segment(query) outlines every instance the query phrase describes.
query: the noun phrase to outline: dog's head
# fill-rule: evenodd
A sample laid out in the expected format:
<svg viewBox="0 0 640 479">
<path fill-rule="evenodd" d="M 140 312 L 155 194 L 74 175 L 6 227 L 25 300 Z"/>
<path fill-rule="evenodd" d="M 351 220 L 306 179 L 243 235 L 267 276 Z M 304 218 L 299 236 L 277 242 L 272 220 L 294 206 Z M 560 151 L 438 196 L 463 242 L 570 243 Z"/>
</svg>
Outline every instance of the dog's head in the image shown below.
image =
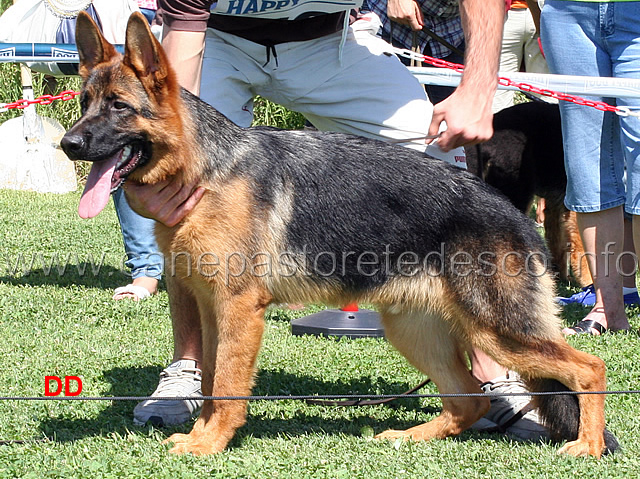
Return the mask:
<svg viewBox="0 0 640 479">
<path fill-rule="evenodd" d="M 76 36 L 80 61 L 79 72 L 84 82 L 80 98 L 82 116 L 62 139 L 61 146 L 70 159 L 89 161 L 93 163 L 79 207 L 80 217 L 87 218 L 96 216 L 108 202 L 109 194 L 119 187 L 127 177 L 142 181 L 157 164 L 172 135 L 180 135 L 180 122 L 175 120 L 180 89 L 160 44 L 152 34 L 142 13 L 134 13 L 129 20 L 126 33 L 125 52 L 122 56 L 104 37 L 90 16 L 81 11 L 77 19 Z"/>
</svg>

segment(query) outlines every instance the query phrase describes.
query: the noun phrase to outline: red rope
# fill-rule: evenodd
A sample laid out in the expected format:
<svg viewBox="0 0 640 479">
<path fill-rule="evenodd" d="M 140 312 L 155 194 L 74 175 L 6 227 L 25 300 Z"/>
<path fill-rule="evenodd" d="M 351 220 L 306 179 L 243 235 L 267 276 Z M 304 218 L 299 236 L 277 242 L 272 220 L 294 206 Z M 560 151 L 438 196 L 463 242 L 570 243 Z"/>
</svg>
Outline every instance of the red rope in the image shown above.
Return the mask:
<svg viewBox="0 0 640 479">
<path fill-rule="evenodd" d="M 630 115 L 637 116 L 637 114 L 631 113 L 629 109 L 617 107 L 601 101 L 593 101 L 574 95 L 562 93 L 538 87 L 525 83 L 517 82 L 506 77 L 499 77 L 499 84 L 503 86 L 510 86 L 515 87 L 522 91 L 533 93 L 557 99 L 562 101 L 566 101 L 581 105 L 592 107 L 602 111 L 607 111 L 614 112 L 622 116 L 626 116 Z M 396 54 L 409 58 L 413 58 L 436 67 L 451 69 L 461 74 L 464 70 L 464 65 L 449 62 L 417 53 L 409 50 L 393 48 Z"/>
<path fill-rule="evenodd" d="M 21 99 L 11 103 L 4 104 L 0 104 L 0 112 L 11 109 L 23 109 L 33 104 L 38 104 L 47 105 L 52 103 L 57 100 L 67 101 L 76 97 L 80 92 L 70 90 L 66 90 L 57 95 L 43 95 L 32 100 L 25 99 Z"/>
</svg>

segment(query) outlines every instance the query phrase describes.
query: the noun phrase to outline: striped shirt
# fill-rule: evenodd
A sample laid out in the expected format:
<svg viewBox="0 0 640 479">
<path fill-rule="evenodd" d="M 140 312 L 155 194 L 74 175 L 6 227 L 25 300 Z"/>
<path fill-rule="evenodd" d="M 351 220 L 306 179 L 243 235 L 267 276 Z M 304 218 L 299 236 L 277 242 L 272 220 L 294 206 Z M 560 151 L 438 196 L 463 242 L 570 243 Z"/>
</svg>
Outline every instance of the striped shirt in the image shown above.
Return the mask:
<svg viewBox="0 0 640 479">
<path fill-rule="evenodd" d="M 459 11 L 458 0 L 416 0 L 421 7 L 424 19 L 424 27 L 430 30 L 447 41 L 454 46 L 458 47 L 463 43 L 464 35 Z M 410 27 L 391 22 L 387 16 L 387 0 L 367 0 L 368 7 L 381 18 L 382 24 L 382 35 L 385 40 L 389 40 L 392 32 L 395 42 L 408 49 L 413 47 L 413 31 Z M 432 38 L 422 31 L 417 31 L 417 44 L 423 53 L 428 45 L 432 56 L 438 58 L 443 58 L 452 53 L 449 49 Z"/>
</svg>

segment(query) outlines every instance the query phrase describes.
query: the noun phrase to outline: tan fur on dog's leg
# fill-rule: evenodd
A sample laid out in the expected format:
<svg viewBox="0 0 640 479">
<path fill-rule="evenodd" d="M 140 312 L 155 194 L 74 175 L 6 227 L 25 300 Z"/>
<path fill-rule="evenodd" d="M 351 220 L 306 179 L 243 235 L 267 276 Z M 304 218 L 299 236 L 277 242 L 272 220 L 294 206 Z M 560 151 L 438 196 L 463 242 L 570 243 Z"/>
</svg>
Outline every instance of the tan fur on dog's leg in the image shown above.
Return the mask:
<svg viewBox="0 0 640 479">
<path fill-rule="evenodd" d="M 603 432 L 605 427 L 605 395 L 601 394 L 578 395 L 580 411 L 580 425 L 577 440 L 568 443 L 559 450 L 559 454 L 565 453 L 575 456 L 585 456 L 590 455 L 600 458 L 605 448 Z M 605 364 L 601 359 L 583 352 L 575 350 L 566 344 L 562 344 L 569 353 L 570 359 L 560 365 L 560 381 L 574 391 L 606 391 Z"/>
<path fill-rule="evenodd" d="M 413 365 L 428 376 L 436 385 L 440 393 L 482 393 L 481 389 L 467 368 L 464 349 L 450 331 L 450 325 L 439 317 L 415 313 L 403 315 L 382 314 L 386 337 L 409 361 Z M 484 415 L 489 410 L 489 399 L 482 397 L 469 397 L 467 398 L 442 398 L 443 409 L 438 417 L 428 422 L 403 431 L 389 430 L 375 436 L 380 439 L 404 438 L 419 441 L 456 435 L 465 430 Z"/>
<path fill-rule="evenodd" d="M 494 337 L 492 341 L 485 343 L 485 351 L 499 363 L 518 372 L 525 378 L 535 379 L 542 378 L 551 378 L 560 382 L 572 391 L 581 392 L 593 392 L 606 390 L 605 365 L 601 359 L 573 348 L 560 336 L 556 339 L 528 338 L 531 342 L 516 343 L 514 338 Z M 577 439 L 566 444 L 559 452 L 577 456 L 591 455 L 600 458 L 605 448 L 604 437 L 605 419 L 604 410 L 605 396 L 601 394 L 584 394 L 578 396 L 580 419 Z"/>
<path fill-rule="evenodd" d="M 564 226 L 570 251 L 570 261 L 572 273 L 580 286 L 584 287 L 594 283 L 588 265 L 587 258 L 577 224 L 577 220 L 576 213 L 572 211 L 567 211 L 564 216 L 565 220 Z"/>
<path fill-rule="evenodd" d="M 196 333 L 201 335 L 201 322 L 197 302 L 193 294 L 177 276 L 172 274 L 166 274 L 166 286 L 169 298 L 175 351 L 173 360 L 188 359 L 197 360 L 202 356 L 201 343 L 193 344 L 190 338 Z"/>
<path fill-rule="evenodd" d="M 567 233 L 565 230 L 565 222 L 564 217 L 566 209 L 562 203 L 558 203 L 554 200 L 546 200 L 545 217 L 544 221 L 545 239 L 550 253 L 553 266 L 557 269 L 560 279 L 567 281 L 569 277 L 568 255 L 570 254 L 570 249 L 567 242 Z"/>
<path fill-rule="evenodd" d="M 260 291 L 252 291 L 241 295 L 235 295 L 233 299 L 219 300 L 217 304 L 212 304 L 211 297 L 199 298 L 199 305 L 202 318 L 203 344 L 204 357 L 202 367 L 203 372 L 202 389 L 205 396 L 249 396 L 253 382 L 255 362 L 260 348 L 264 324 L 264 314 L 266 303 Z M 189 434 L 173 434 L 166 442 L 174 443 L 171 453 L 192 453 L 196 455 L 210 454 L 222 451 L 234 435 L 235 431 L 245 423 L 247 402 L 238 400 L 228 401 L 205 401 L 199 418 Z"/>
</svg>

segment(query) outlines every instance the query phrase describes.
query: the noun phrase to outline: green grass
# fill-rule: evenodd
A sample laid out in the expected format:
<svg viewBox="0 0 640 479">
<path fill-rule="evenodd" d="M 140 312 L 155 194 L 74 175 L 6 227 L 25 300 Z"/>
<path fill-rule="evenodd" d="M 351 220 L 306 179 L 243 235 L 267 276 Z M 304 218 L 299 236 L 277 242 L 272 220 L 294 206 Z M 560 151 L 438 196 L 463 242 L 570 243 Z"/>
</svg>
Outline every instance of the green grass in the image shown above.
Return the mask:
<svg viewBox="0 0 640 479">
<path fill-rule="evenodd" d="M 635 477 L 640 473 L 640 402 L 637 395 L 619 395 L 607 398 L 608 427 L 619 437 L 624 451 L 600 461 L 557 456 L 557 445 L 513 442 L 504 436 L 467 432 L 458 437 L 424 444 L 371 441 L 369 434 L 389 428 L 405 428 L 430 419 L 440 408 L 438 399 L 410 399 L 392 407 L 330 408 L 291 401 L 251 402 L 247 425 L 241 429 L 227 451 L 212 457 L 172 456 L 160 442 L 174 431 L 188 431 L 192 424 L 168 430 L 135 427 L 132 422 L 133 402 L 82 402 L 74 401 L 0 402 L 0 441 L 26 441 L 0 445 L 0 477 L 138 477 L 142 478 L 207 477 L 359 478 L 434 477 Z M 159 372 L 171 358 L 172 343 L 166 291 L 143 303 L 110 300 L 113 288 L 128 281 L 122 269 L 122 243 L 112 205 L 97 218 L 85 222 L 76 216 L 79 194 L 46 195 L 0 190 L 0 196 L 0 318 L 0 358 L 0 396 L 43 396 L 45 375 L 77 375 L 83 379 L 83 396 L 147 396 L 155 387 Z M 273 309 L 269 311 L 254 394 L 392 394 L 406 390 L 423 378 L 382 339 L 339 340 L 291 336 L 289 320 L 304 313 Z M 610 390 L 640 389 L 640 338 L 635 334 L 618 334 L 597 338 L 570 339 L 579 348 L 602 357 L 608 364 Z M 566 321 L 573 323 L 584 313 L 577 307 L 565 311 Z M 55 253 L 67 270 L 61 275 L 55 267 L 47 273 Z M 637 307 L 628 310 L 634 329 L 640 327 Z M 99 272 L 94 273 L 88 259 L 105 258 Z M 576 290 L 562 284 L 560 292 Z M 423 391 L 436 392 L 431 385 Z"/>
<path fill-rule="evenodd" d="M 611 396 L 607 402 L 608 427 L 619 437 L 624 451 L 601 461 L 558 457 L 556 445 L 512 442 L 504 436 L 467 432 L 457 438 L 418 444 L 371 441 L 371 431 L 407 427 L 431 419 L 440 409 L 436 399 L 402 401 L 393 407 L 329 408 L 291 401 L 251 402 L 247 425 L 240 430 L 227 451 L 212 457 L 172 456 L 160 442 L 174 431 L 189 431 L 191 424 L 168 430 L 135 427 L 132 422 L 133 402 L 0 401 L 0 445 L 0 478 L 92 477 L 172 478 L 211 477 L 353 478 L 474 477 L 535 478 L 576 476 L 581 478 L 634 477 L 640 473 L 640 403 L 636 395 Z M 83 396 L 139 396 L 149 394 L 157 384 L 158 374 L 171 358 L 172 343 L 166 291 L 141 304 L 110 300 L 113 289 L 129 281 L 123 266 L 123 245 L 112 205 L 96 219 L 83 222 L 76 213 L 79 194 L 46 195 L 0 190 L 0 340 L 0 396 L 44 396 L 44 376 L 80 375 L 83 382 Z M 334 340 L 290 335 L 290 319 L 322 308 L 312 305 L 304 313 L 270 309 L 254 394 L 394 394 L 405 390 L 424 379 L 382 339 Z M 610 390 L 640 389 L 640 340 L 636 334 L 618 334 L 597 338 L 571 338 L 574 345 L 607 361 Z M 303 123 L 301 116 L 258 98 L 256 102 L 256 123 L 299 129 Z M 0 64 L 0 103 L 21 99 L 19 69 L 14 65 Z M 55 118 L 68 128 L 80 114 L 75 100 L 37 107 L 40 115 Z M 565 321 L 573 325 L 585 312 L 576 307 L 565 310 Z M 64 79 L 55 92 L 79 89 L 79 79 Z M 34 74 L 35 96 L 43 94 L 43 75 Z M 628 310 L 634 329 L 640 327 L 637 307 Z M 0 114 L 0 122 L 21 114 L 15 110 Z M 559 293 L 567 293 L 577 288 L 560 284 Z M 0 13 L 11 4 L 10 0 L 0 0 Z M 437 392 L 430 385 L 423 392 Z"/>
</svg>

